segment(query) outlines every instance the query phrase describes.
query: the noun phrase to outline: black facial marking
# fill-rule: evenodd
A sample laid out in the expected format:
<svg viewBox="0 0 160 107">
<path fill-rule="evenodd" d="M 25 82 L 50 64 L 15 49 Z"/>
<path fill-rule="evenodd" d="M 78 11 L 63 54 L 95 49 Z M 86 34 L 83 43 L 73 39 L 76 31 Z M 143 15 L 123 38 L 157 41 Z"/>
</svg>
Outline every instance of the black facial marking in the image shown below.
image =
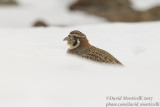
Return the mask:
<svg viewBox="0 0 160 107">
<path fill-rule="evenodd" d="M 73 45 L 74 46 L 78 45 L 77 44 L 77 40 L 76 39 Z"/>
</svg>

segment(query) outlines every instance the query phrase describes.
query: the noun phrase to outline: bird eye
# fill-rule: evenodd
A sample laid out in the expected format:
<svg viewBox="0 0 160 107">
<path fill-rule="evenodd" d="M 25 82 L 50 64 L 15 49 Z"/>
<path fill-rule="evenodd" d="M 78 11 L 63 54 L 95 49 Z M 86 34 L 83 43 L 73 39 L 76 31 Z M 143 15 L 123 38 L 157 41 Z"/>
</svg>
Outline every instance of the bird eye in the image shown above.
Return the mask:
<svg viewBox="0 0 160 107">
<path fill-rule="evenodd" d="M 72 37 L 75 39 L 78 37 L 74 36 Z"/>
</svg>

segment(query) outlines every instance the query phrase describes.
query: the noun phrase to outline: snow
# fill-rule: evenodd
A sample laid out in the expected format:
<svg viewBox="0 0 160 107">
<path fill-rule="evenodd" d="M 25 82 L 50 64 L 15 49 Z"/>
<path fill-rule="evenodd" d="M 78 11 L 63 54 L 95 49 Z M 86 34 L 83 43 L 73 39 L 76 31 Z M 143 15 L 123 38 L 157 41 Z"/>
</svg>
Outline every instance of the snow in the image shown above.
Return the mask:
<svg viewBox="0 0 160 107">
<path fill-rule="evenodd" d="M 134 9 L 143 11 L 149 9 L 153 7 L 158 6 L 160 5 L 160 0 L 131 0 L 131 1 L 133 5 L 132 6 Z"/>
<path fill-rule="evenodd" d="M 47 23 L 54 26 L 57 25 L 69 26 L 76 25 L 81 25 L 96 24 L 106 22 L 106 19 L 86 14 L 86 13 L 78 11 L 69 11 L 68 8 L 71 4 L 71 3 L 75 1 L 75 0 L 31 0 L 18 0 L 20 4 L 19 6 L 0 6 L 0 18 L 1 16 L 0 23 L 0 27 L 11 28 L 26 28 L 30 27 L 38 20 L 43 20 Z M 133 4 L 133 8 L 137 10 L 145 10 L 150 8 L 156 5 L 160 5 L 160 0 L 131 0 Z"/>
<path fill-rule="evenodd" d="M 82 12 L 77 11 L 73 12 L 69 11 L 68 7 L 70 6 L 72 1 L 70 0 L 44 0 L 38 1 L 40 0 L 19 0 L 19 6 L 1 6 L 0 9 L 0 18 L 1 16 L 0 23 L 0 27 L 11 28 L 26 28 L 30 27 L 38 20 L 43 20 L 47 23 L 54 26 L 57 25 L 62 25 L 67 26 L 76 25 L 91 24 L 95 24 L 100 22 L 104 22 L 106 20 L 99 17 L 91 16 L 93 15 L 88 15 Z"/>
<path fill-rule="evenodd" d="M 160 69 L 160 58 L 159 60 L 160 50 L 159 36 L 160 30 L 160 22 L 151 22 L 149 23 L 136 23 L 132 24 L 128 23 L 110 23 L 75 26 L 62 28 L 57 27 L 41 28 L 22 28 L 20 29 L 0 28 L 0 66 L 0 107 L 51 107 L 103 107 L 107 104 L 106 96 L 150 96 L 158 100 L 160 97 L 159 73 Z M 69 48 L 66 42 L 63 42 L 63 38 L 67 36 L 69 32 L 76 29 L 78 29 L 86 34 L 91 44 L 102 49 L 106 50 L 112 54 L 124 64 L 124 67 L 96 63 L 81 58 L 66 54 L 67 48 Z"/>
<path fill-rule="evenodd" d="M 79 12 L 71 12 L 65 9 L 71 4 L 72 0 L 27 0 L 18 0 L 22 4 L 18 7 L 12 6 L 10 7 L 0 6 L 0 18 L 1 16 L 0 25 L 0 107 L 77 107 L 105 107 L 107 102 L 106 97 L 109 96 L 153 96 L 155 101 L 159 101 L 160 97 L 159 73 L 160 69 L 160 61 L 159 57 L 160 53 L 160 36 L 159 38 L 160 30 L 160 22 L 130 23 L 112 23 L 104 22 L 104 19 L 95 17 Z M 79 30 L 86 34 L 91 44 L 95 46 L 108 51 L 109 52 L 124 64 L 124 66 L 115 66 L 107 64 L 101 64 L 90 61 L 71 55 L 66 54 L 66 52 L 69 47 L 63 40 L 72 30 Z M 53 25 L 68 25 L 65 27 L 32 28 L 31 25 L 38 19 L 42 19 Z M 143 0 L 133 0 L 136 9 L 146 9 L 156 4 L 158 4 L 159 0 L 152 2 L 148 0 L 141 2 Z"/>
</svg>

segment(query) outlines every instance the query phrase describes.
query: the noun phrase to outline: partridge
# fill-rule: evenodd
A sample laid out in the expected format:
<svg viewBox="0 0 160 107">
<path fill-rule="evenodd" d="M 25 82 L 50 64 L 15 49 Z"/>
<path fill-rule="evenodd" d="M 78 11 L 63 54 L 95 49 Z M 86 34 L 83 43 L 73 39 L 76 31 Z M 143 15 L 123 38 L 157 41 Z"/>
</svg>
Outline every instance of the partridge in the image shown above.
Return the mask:
<svg viewBox="0 0 160 107">
<path fill-rule="evenodd" d="M 75 30 L 71 32 L 70 33 L 65 39 L 64 37 L 64 41 L 67 41 L 69 46 L 70 46 L 70 47 L 67 52 L 67 53 L 77 55 L 82 57 L 85 58 L 98 62 L 104 63 L 117 64 L 121 64 L 122 66 L 122 63 L 116 59 L 116 58 L 106 51 L 95 47 L 96 46 L 92 46 L 89 42 L 86 36 L 86 35 L 81 32 L 77 30 Z"/>
</svg>

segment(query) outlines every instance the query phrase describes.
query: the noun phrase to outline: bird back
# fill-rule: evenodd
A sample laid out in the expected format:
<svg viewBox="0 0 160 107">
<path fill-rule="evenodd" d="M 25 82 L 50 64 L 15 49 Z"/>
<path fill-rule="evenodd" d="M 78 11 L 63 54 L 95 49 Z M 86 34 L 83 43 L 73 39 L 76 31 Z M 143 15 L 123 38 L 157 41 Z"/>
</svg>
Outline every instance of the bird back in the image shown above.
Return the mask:
<svg viewBox="0 0 160 107">
<path fill-rule="evenodd" d="M 121 62 L 116 59 L 116 58 L 106 51 L 103 50 L 95 47 L 91 45 L 91 46 L 88 47 L 78 51 L 73 54 L 75 54 L 80 56 L 83 57 L 93 60 L 99 62 L 109 63 L 116 64 L 121 64 Z"/>
</svg>

